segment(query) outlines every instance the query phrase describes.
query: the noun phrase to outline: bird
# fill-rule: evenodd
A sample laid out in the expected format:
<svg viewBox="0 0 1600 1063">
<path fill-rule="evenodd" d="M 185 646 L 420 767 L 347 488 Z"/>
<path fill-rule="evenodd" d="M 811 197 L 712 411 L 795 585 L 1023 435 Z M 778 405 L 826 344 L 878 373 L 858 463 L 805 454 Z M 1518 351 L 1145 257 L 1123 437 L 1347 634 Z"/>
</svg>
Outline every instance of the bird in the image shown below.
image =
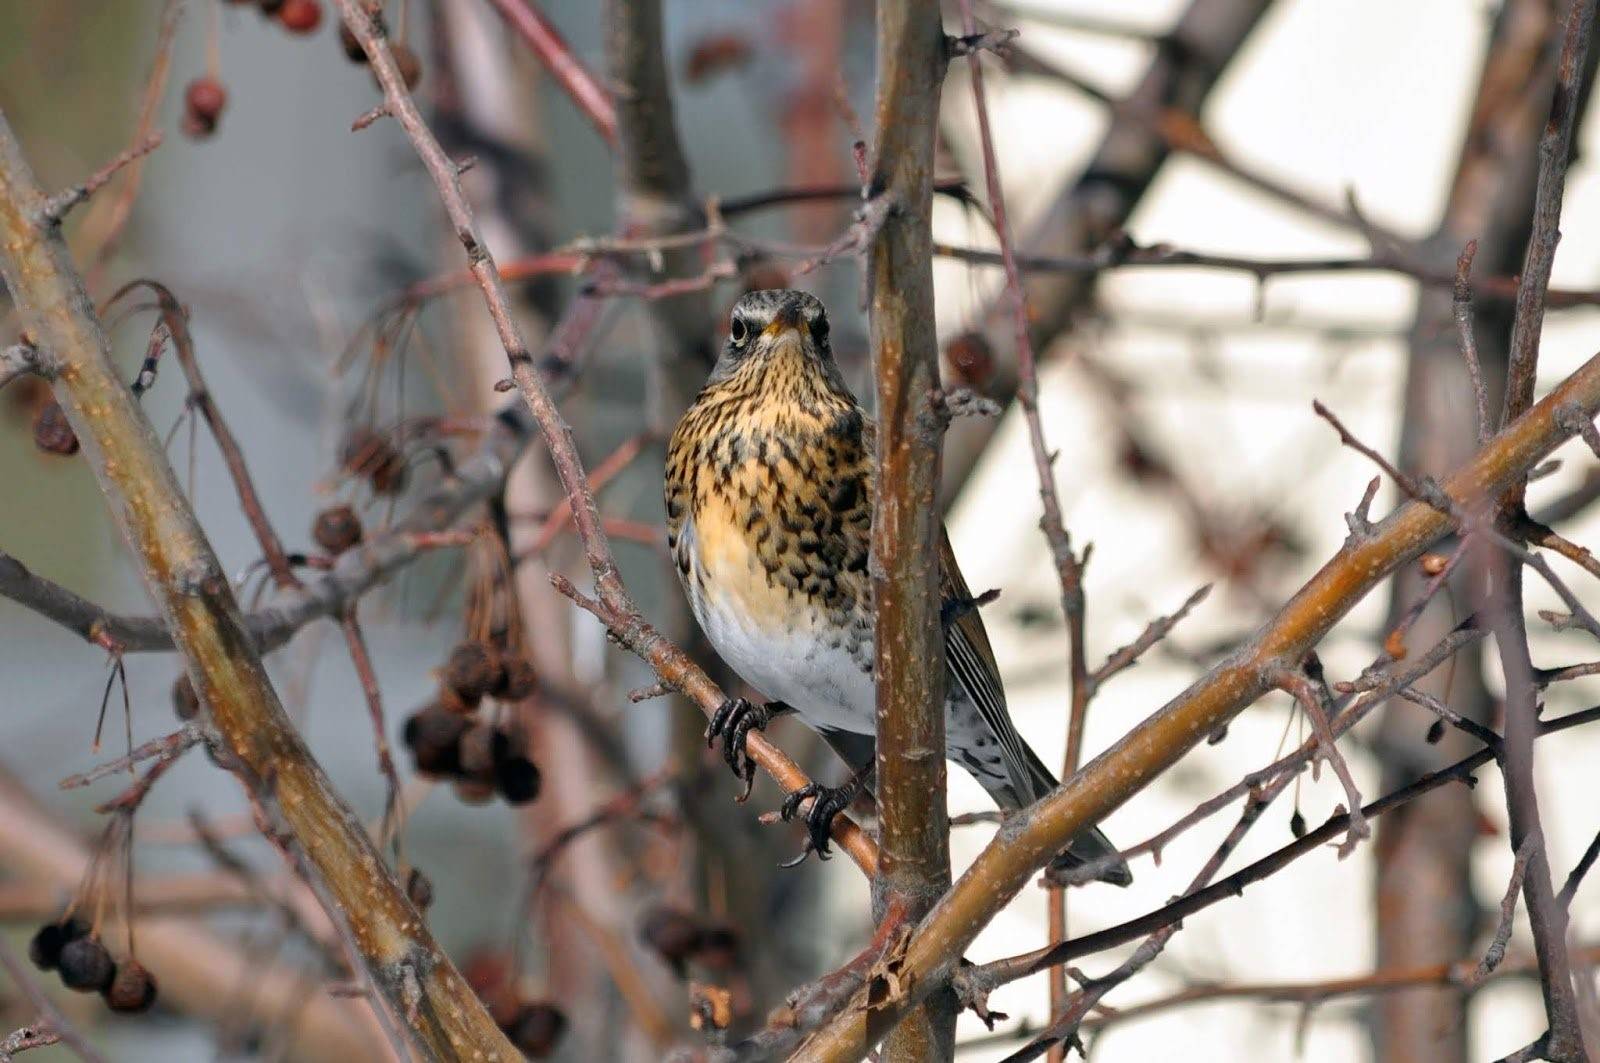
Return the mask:
<svg viewBox="0 0 1600 1063">
<path fill-rule="evenodd" d="M 726 344 L 700 392 L 675 427 L 666 452 L 664 496 L 668 547 L 693 613 L 710 646 L 748 685 L 768 699 L 766 705 L 729 697 L 713 715 L 706 737 L 710 744 L 722 739 L 724 758 L 749 792 L 755 770 L 745 746 L 749 733 L 790 712 L 819 734 L 853 771 L 840 788 L 812 784 L 786 797 L 781 818 L 792 820 L 807 797 L 815 799 L 806 818 L 806 849 L 827 858 L 831 822 L 871 781 L 875 756 L 874 616 L 869 567 L 876 428 L 848 387 L 832 355 L 825 307 L 809 292 L 773 289 L 746 292 L 732 307 Z M 948 678 L 945 711 L 946 757 L 969 771 L 1002 810 L 1017 810 L 1052 792 L 1059 783 L 1020 735 L 1009 715 L 998 669 L 978 607 L 989 597 L 972 598 L 942 527 L 938 565 Z M 1132 874 L 1104 833 L 1094 828 L 1076 836 L 1051 867 L 1066 870 L 1088 864 L 1087 876 L 1126 886 Z"/>
</svg>

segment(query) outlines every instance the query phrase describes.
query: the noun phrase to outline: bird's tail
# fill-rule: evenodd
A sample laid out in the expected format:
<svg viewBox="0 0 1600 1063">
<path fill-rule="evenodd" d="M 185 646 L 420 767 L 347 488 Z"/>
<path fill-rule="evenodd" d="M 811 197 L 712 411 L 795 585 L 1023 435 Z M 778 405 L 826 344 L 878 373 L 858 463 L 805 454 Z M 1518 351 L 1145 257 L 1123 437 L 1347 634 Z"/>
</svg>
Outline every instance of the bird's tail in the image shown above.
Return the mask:
<svg viewBox="0 0 1600 1063">
<path fill-rule="evenodd" d="M 1119 857 L 1117 848 L 1098 828 L 1093 827 L 1073 837 L 1066 850 L 1053 859 L 1050 868 L 1061 871 L 1069 871 L 1090 864 L 1097 866 L 1093 879 L 1124 887 L 1132 884 L 1132 873 L 1126 861 Z M 1054 776 L 1027 744 L 1023 742 L 1030 794 L 1021 795 L 1027 803 L 1040 799 L 1056 789 L 1059 784 Z"/>
</svg>

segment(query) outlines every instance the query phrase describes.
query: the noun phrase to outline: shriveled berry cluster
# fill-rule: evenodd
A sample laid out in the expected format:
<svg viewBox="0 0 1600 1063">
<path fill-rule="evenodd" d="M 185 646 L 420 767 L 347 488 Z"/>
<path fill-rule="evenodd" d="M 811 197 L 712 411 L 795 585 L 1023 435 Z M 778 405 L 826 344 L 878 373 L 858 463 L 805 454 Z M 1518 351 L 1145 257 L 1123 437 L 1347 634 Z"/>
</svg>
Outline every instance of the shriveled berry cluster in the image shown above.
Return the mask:
<svg viewBox="0 0 1600 1063">
<path fill-rule="evenodd" d="M 124 1013 L 146 1012 L 157 998 L 157 981 L 138 961 L 130 958 L 119 965 L 94 933 L 88 922 L 75 916 L 41 926 L 28 945 L 30 959 L 40 970 L 56 972 L 65 986 L 75 991 L 100 993 L 111 1010 Z"/>
<path fill-rule="evenodd" d="M 512 704 L 534 694 L 537 679 L 532 667 L 524 658 L 505 655 L 488 642 L 470 641 L 455 646 L 440 673 L 441 687 L 438 699 L 407 718 L 403 737 L 421 774 L 456 780 L 458 793 L 467 801 L 487 800 L 497 793 L 510 804 L 524 804 L 537 797 L 541 776 L 536 765 L 523 753 L 516 735 L 491 720 L 474 718 L 485 697 Z"/>
<path fill-rule="evenodd" d="M 739 961 L 739 937 L 731 926 L 704 921 L 692 913 L 668 906 L 661 906 L 646 911 L 639 925 L 639 938 L 669 965 L 679 977 L 685 977 L 687 964 L 691 961 L 710 972 L 725 973 L 736 967 Z"/>
</svg>

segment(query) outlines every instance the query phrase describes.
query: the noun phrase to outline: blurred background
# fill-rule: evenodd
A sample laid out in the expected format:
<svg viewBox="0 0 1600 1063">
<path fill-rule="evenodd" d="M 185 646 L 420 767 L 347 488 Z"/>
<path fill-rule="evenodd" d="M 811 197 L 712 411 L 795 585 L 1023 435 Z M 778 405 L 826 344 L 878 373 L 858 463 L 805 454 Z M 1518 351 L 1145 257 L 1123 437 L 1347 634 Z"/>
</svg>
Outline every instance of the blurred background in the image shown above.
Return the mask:
<svg viewBox="0 0 1600 1063">
<path fill-rule="evenodd" d="M 1089 661 L 1098 662 L 1208 582 L 1214 589 L 1175 632 L 1101 692 L 1088 714 L 1086 756 L 1109 745 L 1249 634 L 1335 550 L 1373 469 L 1310 411 L 1317 397 L 1365 440 L 1421 473 L 1448 470 L 1474 441 L 1447 290 L 1405 274 L 1450 273 L 1466 239 L 1479 238 L 1478 274 L 1508 277 L 1519 270 L 1562 4 L 1373 0 L 1021 0 L 978 8 L 988 23 L 1022 31 L 1008 60 L 984 58 L 997 153 L 1015 230 L 1039 253 L 1088 253 L 1118 239 L 1267 261 L 1396 253 L 1411 269 L 1271 276 L 1164 265 L 1030 280 L 1045 428 L 1073 541 L 1095 545 L 1086 577 Z M 95 281 L 101 300 L 135 277 L 159 278 L 188 306 L 200 361 L 288 548 L 310 552 L 314 515 L 342 499 L 379 527 L 442 475 L 438 462 L 419 456 L 401 496 L 377 495 L 339 467 L 351 426 L 433 416 L 480 430 L 505 362 L 472 289 L 394 310 L 406 287 L 463 265 L 430 183 L 394 123 L 349 128 L 378 98 L 367 70 L 345 57 L 331 4 L 314 31 L 294 34 L 252 5 L 189 0 L 177 25 L 155 151 L 121 243 Z M 735 782 L 695 737 L 703 721 L 674 699 L 628 700 L 653 678 L 548 586 L 548 571 L 583 571 L 565 534 L 518 566 L 519 607 L 542 691 L 521 707 L 546 789 L 526 808 L 471 803 L 401 764 L 409 809 L 403 852 L 432 882 L 431 928 L 469 974 L 561 1008 L 569 1024 L 551 1059 L 653 1059 L 689 1034 L 685 984 L 660 946 L 662 919 L 683 915 L 726 945 L 688 958 L 692 977 L 732 988 L 738 1030 L 758 1023 L 790 987 L 847 959 L 870 931 L 867 883 L 845 859 L 777 870 L 801 845 L 800 828 L 756 821 L 780 799 L 769 780 L 738 806 Z M 1481 956 L 1512 866 L 1497 772 L 1474 792 L 1451 787 L 1389 819 L 1344 861 L 1330 848 L 1190 919 L 1158 962 L 1106 1001 L 1118 1009 L 1203 984 L 1313 983 Z M 738 215 L 735 228 L 760 240 L 826 244 L 850 222 L 852 115 L 871 128 L 872 5 L 836 0 L 665 0 L 663 49 L 693 204 L 787 188 L 847 187 L 840 197 Z M 646 223 L 659 207 L 488 0 L 390 0 L 389 27 L 419 58 L 418 94 L 451 154 L 477 160 L 465 178 L 497 259 L 505 262 Z M 105 651 L 0 600 L 0 919 L 17 950 L 72 897 L 115 781 L 63 793 L 57 782 L 121 750 L 120 693 L 99 754 L 90 747 L 109 668 Z M 1530 1042 L 1545 1024 L 1536 982 L 1508 975 L 1475 992 L 1416 988 L 1297 1004 L 1230 998 L 1108 1023 L 1091 1041 L 1098 1059 L 1494 1059 Z M 1066 636 L 1023 422 L 1010 407 L 1001 419 L 957 424 L 945 457 L 951 534 L 970 586 L 1002 590 L 985 614 L 1019 729 L 1059 769 L 1067 724 Z M 47 187 L 79 181 L 129 144 L 158 44 L 158 0 L 0 5 L 0 104 Z M 286 866 L 254 833 L 236 781 L 193 755 L 161 780 L 139 814 L 132 859 L 141 882 L 178 891 L 151 919 L 251 971 L 301 971 L 307 999 L 329 1000 L 315 928 L 252 895 L 198 895 L 222 873 L 213 847 L 196 844 L 194 812 L 270 893 Z M 653 372 L 698 320 L 719 339 L 740 286 L 784 283 L 794 261 L 752 259 L 685 308 L 628 296 L 603 301 L 562 400 L 590 470 L 644 430 L 669 428 L 691 371 Z M 31 445 L 36 395 L 15 384 L 0 395 L 0 550 L 115 612 L 151 610 L 85 466 Z M 196 961 L 154 973 L 175 988 L 142 1020 L 107 1015 L 99 1000 L 62 993 L 59 1005 L 110 1059 L 318 1058 L 332 1043 L 298 1025 L 308 1005 Z M 478 551 L 427 556 L 362 605 L 394 745 L 407 715 L 435 697 L 444 657 L 468 634 Z M 271 657 L 276 684 L 341 793 L 375 822 L 385 799 L 360 686 L 334 626 L 321 622 Z M 1124 846 L 1145 839 L 1304 737 L 1291 702 L 1268 697 L 1103 825 Z M 1007 401 L 1017 382 L 998 269 L 938 259 L 938 317 L 951 380 Z M 626 581 L 645 611 L 704 660 L 659 542 L 659 436 L 604 489 Z M 227 568 L 254 593 L 259 552 L 210 438 L 191 432 L 176 371 L 143 400 Z M 1074 935 L 1140 915 L 1180 892 L 1234 820 L 1227 812 L 1136 863 L 1134 887 L 1073 890 L 1067 912 Z M 1539 745 L 1541 794 L 1552 866 L 1563 875 L 1593 836 L 1595 736 L 1580 728 Z M 1344 745 L 1369 800 L 1467 749 L 1423 741 L 1432 715 L 1397 700 Z M 1553 285 L 1591 290 L 1600 280 L 1600 189 L 1590 116 L 1580 125 Z M 848 258 L 793 280 L 829 303 L 837 354 L 858 394 L 870 394 L 858 269 Z M 1409 572 L 1343 622 L 1319 651 L 1332 679 L 1358 675 L 1423 577 Z M 961 1059 L 1001 1059 L 1050 1013 L 1042 975 L 996 992 L 997 1031 L 963 1016 Z M 1559 507 L 1569 539 L 1595 541 L 1593 457 L 1575 445 L 1531 491 L 1530 508 Z M 969 81 L 959 62 L 945 83 L 940 174 L 985 190 Z M 1326 771 L 1271 809 L 1229 862 L 1237 867 L 1288 842 L 1294 812 L 1319 825 L 1345 797 Z M 172 730 L 172 657 L 125 657 L 135 743 Z M 1600 347 L 1596 310 L 1575 306 L 1547 317 L 1539 378 L 1548 387 Z M 1045 942 L 1045 893 L 1029 888 L 967 953 L 981 962 Z M 606 85 L 601 4 L 546 0 L 535 5 Z M 1432 687 L 1462 712 L 1494 720 L 1498 666 L 1467 653 Z M 578 299 L 580 280 L 554 274 L 517 286 L 528 329 L 544 337 Z M 637 807 L 568 846 L 530 899 L 530 860 L 558 831 L 630 791 Z M 515 472 L 506 504 L 535 530 L 558 494 L 537 453 Z M 981 210 L 946 195 L 936 203 L 935 239 L 976 249 L 995 246 Z M 211 136 L 183 135 L 184 85 L 204 75 L 225 84 L 228 102 Z M 1584 659 L 1583 635 L 1532 624 L 1534 663 L 1547 668 Z M 818 777 L 837 782 L 843 770 L 797 723 L 771 733 Z M 1479 339 L 1492 377 L 1504 357 L 1507 304 L 1483 303 Z M 1447 594 L 1429 607 L 1411 642 L 1425 648 L 1465 613 Z M 1595 944 L 1600 918 L 1592 883 L 1572 905 L 1573 947 Z M 132 379 L 150 322 L 129 317 L 112 334 Z M 1552 714 L 1595 702 L 1593 678 L 1551 687 Z M 977 784 L 952 771 L 951 813 L 990 808 Z M 957 874 L 994 827 L 956 828 Z M 33 1014 L 10 982 L 0 982 L 7 1030 Z M 358 1000 L 327 1019 L 360 1028 Z M 1519 915 L 1511 955 L 1532 949 Z"/>
</svg>

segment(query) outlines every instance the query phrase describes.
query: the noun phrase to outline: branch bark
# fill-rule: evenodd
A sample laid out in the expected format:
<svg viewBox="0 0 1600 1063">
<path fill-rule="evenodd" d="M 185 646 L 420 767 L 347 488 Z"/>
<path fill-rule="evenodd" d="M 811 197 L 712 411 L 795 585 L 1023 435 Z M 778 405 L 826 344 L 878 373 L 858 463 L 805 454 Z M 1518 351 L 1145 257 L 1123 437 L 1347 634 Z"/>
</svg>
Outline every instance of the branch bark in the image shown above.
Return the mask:
<svg viewBox="0 0 1600 1063">
<path fill-rule="evenodd" d="M 934 149 L 946 54 L 939 5 L 931 0 L 880 0 L 877 11 L 876 143 L 870 169 L 870 193 L 888 205 L 867 256 L 871 337 L 877 398 L 876 472 L 871 544 L 877 710 L 877 798 L 880 820 L 880 860 L 875 887 L 876 915 L 901 905 L 911 920 L 924 915 L 950 884 L 944 722 L 946 671 L 939 595 L 942 530 L 936 499 L 939 480 L 939 372 L 930 245 Z M 888 1037 L 885 1058 L 893 1063 L 948 1060 L 953 1054 L 955 1015 L 953 997 L 947 994 L 912 1013 Z"/>
<path fill-rule="evenodd" d="M 1054 794 L 1022 813 L 987 848 L 915 931 L 897 968 L 899 990 L 874 1008 L 880 1023 L 903 1013 L 946 982 L 964 949 L 1045 863 L 1078 832 L 1109 814 L 1210 734 L 1269 691 L 1277 668 L 1300 661 L 1343 615 L 1398 567 L 1453 530 L 1452 519 L 1426 503 L 1411 501 L 1365 535 L 1353 537 L 1251 640 L 1090 764 Z M 1443 490 L 1463 512 L 1495 498 L 1574 433 L 1571 417 L 1558 412 L 1571 402 L 1590 420 L 1600 408 L 1600 356 L 1595 356 L 1520 420 L 1507 427 L 1443 484 Z M 824 1027 L 795 1058 L 811 1062 L 859 1058 L 871 1045 L 865 1011 L 858 1000 Z"/>
<path fill-rule="evenodd" d="M 333 920 L 347 922 L 374 986 L 423 1052 L 448 1057 L 468 1047 L 487 1059 L 514 1060 L 514 1051 L 434 940 L 356 817 L 341 800 L 288 718 L 265 672 L 232 590 L 148 422 L 115 371 L 106 338 L 57 227 L 40 217 L 47 199 L 0 115 L 0 268 L 30 333 L 56 363 L 54 389 L 146 582 L 186 660 L 187 671 L 222 741 L 237 762 L 235 771 L 275 832 L 282 836 Z"/>
</svg>

